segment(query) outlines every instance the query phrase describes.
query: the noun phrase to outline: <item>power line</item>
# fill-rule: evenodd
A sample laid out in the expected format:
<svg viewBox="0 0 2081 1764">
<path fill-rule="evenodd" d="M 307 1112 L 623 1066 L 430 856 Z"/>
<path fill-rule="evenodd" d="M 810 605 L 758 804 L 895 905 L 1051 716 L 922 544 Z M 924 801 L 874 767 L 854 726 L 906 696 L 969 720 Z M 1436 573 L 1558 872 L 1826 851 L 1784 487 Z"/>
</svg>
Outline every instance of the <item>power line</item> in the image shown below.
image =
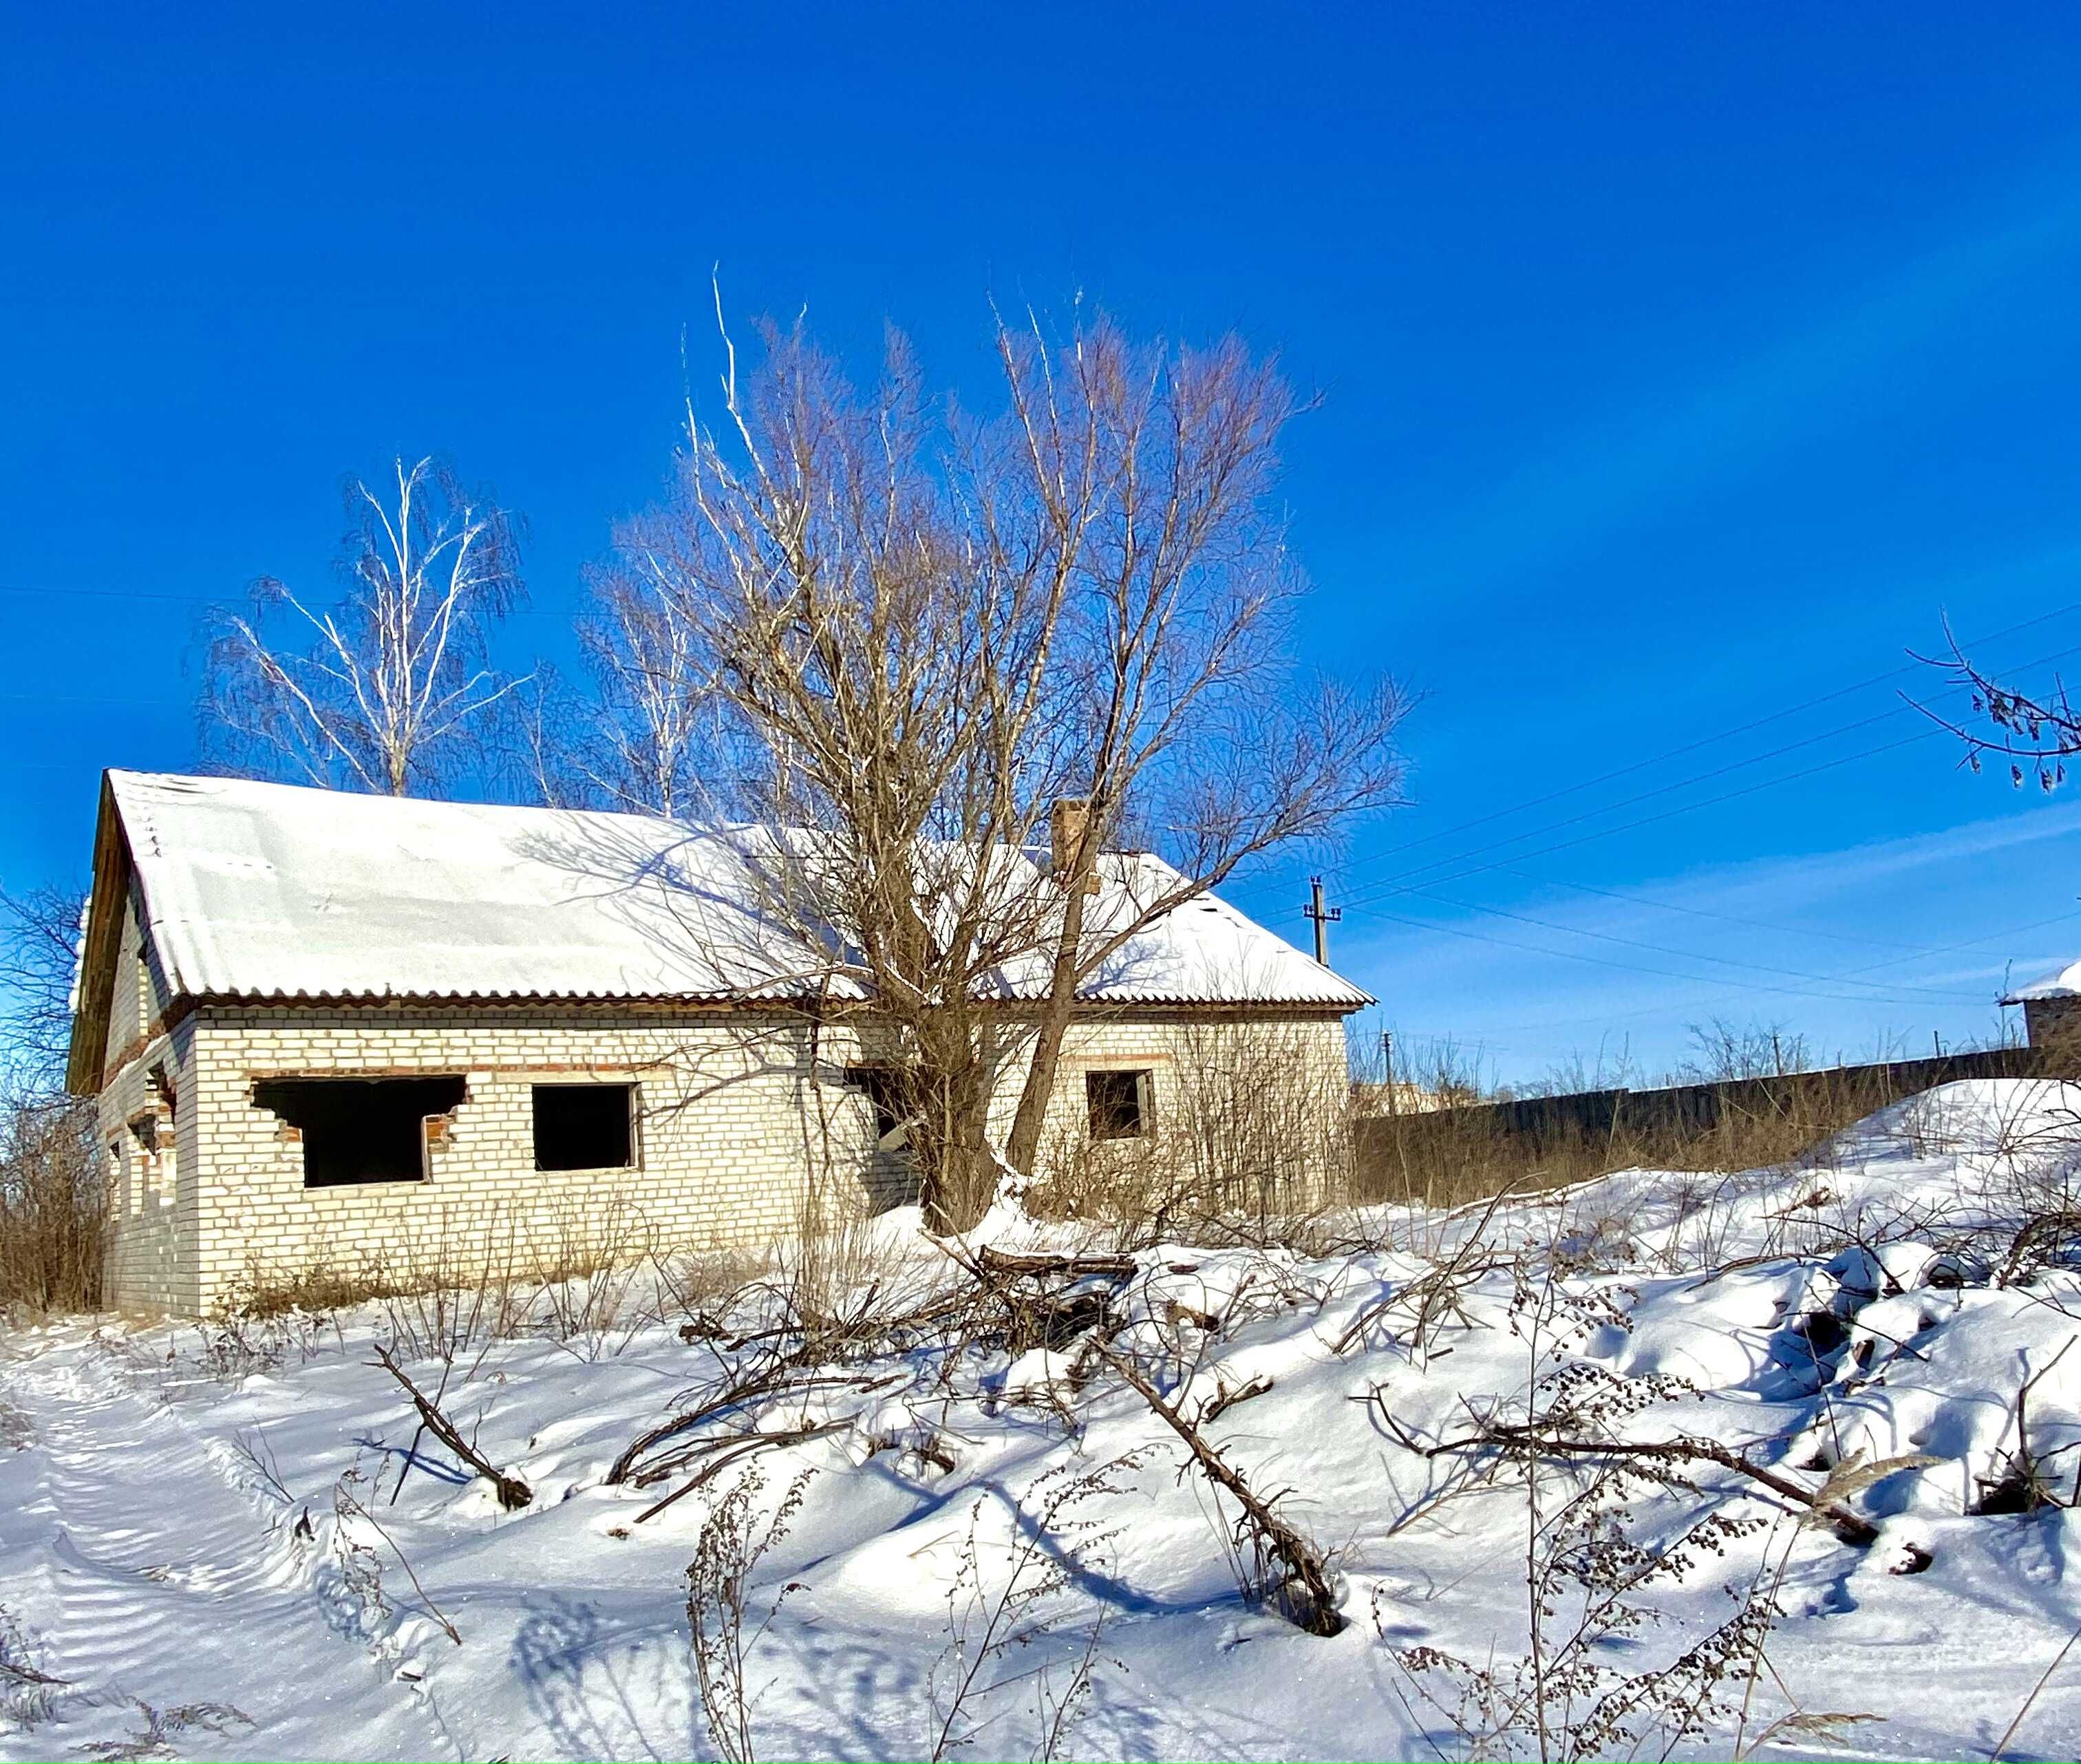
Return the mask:
<svg viewBox="0 0 2081 1764">
<path fill-rule="evenodd" d="M 1496 869 L 1537 886 L 1558 887 L 1675 914 L 1707 919 L 1788 936 L 1805 937 L 1869 947 L 1888 948 L 1917 953 L 1930 953 L 1923 946 L 1907 944 L 1894 940 L 1869 938 L 1808 927 L 1787 925 L 1704 909 L 1549 876 L 1542 877 L 1498 864 Z"/>
<path fill-rule="evenodd" d="M 192 709 L 190 701 L 143 698 L 127 696 L 50 693 L 0 693 L 0 701 L 37 704 L 73 703 L 100 705 L 111 705 L 143 709 Z"/>
<path fill-rule="evenodd" d="M 1421 875 L 1427 870 L 1449 866 L 1470 857 L 1551 831 L 1566 827 L 1675 793 L 1800 750 L 1893 718 L 1901 713 L 1897 707 L 1745 759 L 1566 818 L 1520 834 L 1508 836 L 1471 849 L 1419 865 L 1388 880 L 1397 882 L 1405 877 Z M 1607 833 L 1620 831 L 1665 817 L 1650 817 L 1646 819 L 1604 830 Z M 1709 806 L 1710 802 L 1730 799 L 1724 795 L 1692 806 Z M 1499 864 L 1485 868 L 1501 867 Z"/>
<path fill-rule="evenodd" d="M 1379 916 L 1418 929 L 1449 935 L 1531 954 L 1719 988 L 1772 993 L 1783 996 L 1820 999 L 1832 1003 L 1867 1004 L 1886 1002 L 1911 1004 L 1927 1002 L 1894 994 L 1870 997 L 1733 980 L 1713 980 L 1693 975 L 1499 937 L 1461 928 L 1382 912 Z"/>
<path fill-rule="evenodd" d="M 2081 916 L 2081 912 L 2067 911 L 2028 924 L 1960 941 L 1921 953 L 1926 956 L 1949 954 L 2008 937 L 2018 936 L 2056 924 L 2066 922 Z M 1901 962 L 1918 958 L 1902 956 L 1850 971 L 1852 975 L 1875 971 L 1878 969 L 1897 965 Z"/>
<path fill-rule="evenodd" d="M 1684 1004 L 1656 1004 L 1621 1013 L 1596 1012 L 1566 1019 L 1549 1019 L 1489 1026 L 1489 1033 L 1530 1034 L 1573 1027 L 1583 1023 L 1611 1023 L 1683 1009 Z M 2081 911 L 2070 911 L 2022 925 L 2007 928 L 1927 952 L 1932 954 L 1947 954 L 2080 919 Z M 1700 979 L 1700 983 L 1711 990 L 1740 989 L 1740 982 Z M 1452 928 L 1411 920 L 1397 920 L 1400 923 L 1428 930 L 1450 933 Z M 1839 999 L 1835 1003 L 1879 1003 L 1879 1000 Z M 1479 937 L 1477 933 L 1462 933 L 1486 941 L 1501 941 Z M 1914 1002 L 1894 999 L 1895 1003 Z M 1558 955 L 1565 952 L 1545 951 Z M 1857 972 L 1873 971 L 1869 967 Z"/>
<path fill-rule="evenodd" d="M 1882 983 L 1856 980 L 1848 975 L 1835 975 L 1785 968 L 1654 944 L 1612 933 L 1560 924 L 1503 909 L 1454 900 L 1424 889 L 1410 890 L 1418 896 L 1461 911 L 1504 918 L 1567 935 L 1584 937 L 1685 960 L 1713 962 L 1784 977 L 1831 984 L 1852 984 L 1872 987 L 1894 994 L 1915 992 L 1954 1001 L 1971 1000 L 1974 995 L 1899 983 L 1889 988 Z"/>
<path fill-rule="evenodd" d="M 1401 853 L 1612 781 L 1891 680 L 1917 671 L 1925 664 L 1912 660 L 1867 678 L 1739 725 L 1697 739 L 1591 778 L 1412 840 L 1381 856 L 1385 862 Z M 2058 618 L 2081 612 L 2079 600 L 1969 640 L 1965 647 L 1979 647 Z"/>
<path fill-rule="evenodd" d="M 1605 837 L 1647 826 L 1679 815 L 1789 784 L 1832 768 L 1873 757 L 1944 733 L 1932 726 L 1898 740 L 1837 757 L 1797 771 L 1619 825 L 1600 829 L 1528 853 L 1514 853 L 1512 858 L 1478 865 L 1447 877 L 1430 879 L 1441 886 L 1504 867 L 1508 863 L 1547 855 Z M 1368 904 L 1408 892 L 1414 886 L 1397 877 L 1385 886 L 1346 899 L 1346 907 Z M 1593 817 L 1600 810 L 1517 836 L 1523 839 Z M 1471 857 L 1495 848 L 1490 845 L 1459 856 Z M 1688 780 L 1667 788 L 1674 790 L 1700 781 Z M 1422 866 L 1405 874 L 1417 875 L 1436 865 Z M 1448 864 L 1456 859 L 1440 861 Z"/>
<path fill-rule="evenodd" d="M 1741 762 L 1737 762 L 1636 796 L 1444 859 L 1436 860 L 1388 879 L 1387 885 L 1346 899 L 1345 907 L 1362 906 L 1411 890 L 1406 878 L 1545 832 L 1554 831 L 1738 770 L 1914 709 L 1914 705 L 1902 705 Z M 1429 881 L 1442 886 L 1530 858 L 1551 853 L 1771 789 L 1946 733 L 1933 724 L 1899 740 L 1836 758 L 1777 777 L 1539 848 Z M 2081 653 L 2081 646 L 2073 646 L 2020 665 L 2027 671 Z"/>
</svg>

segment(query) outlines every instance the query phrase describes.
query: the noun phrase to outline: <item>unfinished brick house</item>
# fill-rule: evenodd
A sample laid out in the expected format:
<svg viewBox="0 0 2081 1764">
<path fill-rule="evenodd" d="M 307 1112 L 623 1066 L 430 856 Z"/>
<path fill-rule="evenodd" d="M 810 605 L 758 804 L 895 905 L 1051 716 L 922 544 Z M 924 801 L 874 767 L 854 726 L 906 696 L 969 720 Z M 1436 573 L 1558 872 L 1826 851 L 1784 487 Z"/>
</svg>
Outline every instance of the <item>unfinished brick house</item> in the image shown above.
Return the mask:
<svg viewBox="0 0 2081 1764">
<path fill-rule="evenodd" d="M 2015 988 L 1999 1000 L 2003 1006 L 2020 1005 L 2024 1008 L 2027 1044 L 2035 1049 L 2057 1049 L 2070 1053 L 2081 1041 L 2081 962 L 2074 962 L 2026 986 Z"/>
<path fill-rule="evenodd" d="M 69 1075 L 74 1092 L 98 1095 L 116 1210 L 107 1286 L 114 1306 L 197 1315 L 261 1282 L 322 1266 L 450 1273 L 504 1256 L 584 1256 L 626 1226 L 654 1247 L 760 1246 L 798 1227 L 808 1197 L 868 1212 L 914 1200 L 898 1124 L 880 1108 L 871 1066 L 837 1038 L 818 1039 L 792 991 L 802 968 L 734 890 L 728 843 L 679 823 L 632 816 L 388 798 L 220 779 L 110 772 L 103 781 Z M 1049 1107 L 1053 1145 L 1161 1137 L 1219 1037 L 1238 1025 L 1276 1033 L 1296 1084 L 1326 1109 L 1345 1088 L 1344 1019 L 1366 996 L 1225 903 L 1207 896 L 1156 921 L 1081 1008 Z M 1169 872 L 1146 854 L 1106 860 L 1103 895 Z M 1007 1067 L 996 1093 L 1007 1112 L 1024 1072 Z"/>
</svg>

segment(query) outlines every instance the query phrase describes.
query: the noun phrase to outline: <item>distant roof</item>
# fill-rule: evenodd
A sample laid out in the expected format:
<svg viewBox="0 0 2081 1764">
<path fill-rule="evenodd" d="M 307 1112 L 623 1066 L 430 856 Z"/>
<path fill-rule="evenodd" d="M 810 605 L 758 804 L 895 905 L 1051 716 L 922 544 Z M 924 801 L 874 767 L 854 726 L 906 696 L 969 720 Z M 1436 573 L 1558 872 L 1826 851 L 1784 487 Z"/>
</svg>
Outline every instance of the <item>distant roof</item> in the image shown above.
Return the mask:
<svg viewBox="0 0 2081 1764">
<path fill-rule="evenodd" d="M 2000 1002 L 2004 1004 L 2014 1004 L 2034 1000 L 2081 996 L 2081 961 L 2076 961 L 2027 985 L 2012 989 Z"/>
<path fill-rule="evenodd" d="M 760 918 L 755 910 L 746 853 L 770 834 L 633 815 L 389 798 L 233 780 L 119 772 L 107 773 L 108 796 L 143 896 L 146 932 L 176 995 L 277 999 L 744 1000 L 813 991 L 830 958 Z M 1367 996 L 1223 901 L 1204 895 L 1137 934 L 1083 994 L 1094 1004 L 1290 1004 L 1349 1012 L 1369 1002 Z M 1128 853 L 1106 858 L 1092 922 L 1116 924 L 1181 878 L 1158 857 Z M 1038 997 L 1045 970 L 1037 958 L 1000 976 L 1007 998 Z"/>
</svg>

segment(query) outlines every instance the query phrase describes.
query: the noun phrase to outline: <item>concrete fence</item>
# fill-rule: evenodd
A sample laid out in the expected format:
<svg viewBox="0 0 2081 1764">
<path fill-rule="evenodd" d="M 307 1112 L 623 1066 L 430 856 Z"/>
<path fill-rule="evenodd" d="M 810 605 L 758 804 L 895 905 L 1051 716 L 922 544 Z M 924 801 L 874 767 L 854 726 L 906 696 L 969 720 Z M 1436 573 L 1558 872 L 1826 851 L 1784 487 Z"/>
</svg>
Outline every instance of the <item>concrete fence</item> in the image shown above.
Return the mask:
<svg viewBox="0 0 2081 1764">
<path fill-rule="evenodd" d="M 2081 1076 L 2075 1050 L 2003 1048 L 1941 1056 L 1645 1088 L 1620 1088 L 1471 1105 L 1418 1114 L 1381 1114 L 1360 1122 L 1356 1149 L 1361 1189 L 1374 1198 L 1465 1199 L 1536 1168 L 1560 1181 L 1629 1163 L 1666 1160 L 1683 1168 L 1688 1154 L 1701 1155 L 1713 1168 L 1771 1163 L 1879 1108 L 1946 1081 L 1987 1077 Z"/>
</svg>

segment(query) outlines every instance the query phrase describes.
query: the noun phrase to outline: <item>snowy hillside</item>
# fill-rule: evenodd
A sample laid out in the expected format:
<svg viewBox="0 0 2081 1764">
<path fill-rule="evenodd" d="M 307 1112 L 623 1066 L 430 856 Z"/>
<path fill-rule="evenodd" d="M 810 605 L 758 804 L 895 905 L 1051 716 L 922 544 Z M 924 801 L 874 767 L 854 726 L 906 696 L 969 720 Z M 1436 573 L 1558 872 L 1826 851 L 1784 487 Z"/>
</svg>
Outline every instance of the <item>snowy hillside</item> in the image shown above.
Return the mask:
<svg viewBox="0 0 2081 1764">
<path fill-rule="evenodd" d="M 1497 1755 L 2074 1757 L 2081 1739 L 2081 1588 L 2063 1569 L 2081 1535 L 2081 1265 L 2070 1266 L 2081 1088 L 2010 1080 L 1950 1086 L 1887 1111 L 1796 1168 L 1726 1178 L 1628 1172 L 1566 1193 L 1442 1218 L 1384 1211 L 1316 1223 L 1292 1247 L 1162 1245 L 1120 1261 L 1001 1207 L 957 1260 L 892 1219 L 832 1264 L 775 1270 L 739 1290 L 700 1269 L 647 1321 L 632 1282 L 567 1288 L 519 1328 L 408 1299 L 324 1319 L 14 1332 L 0 1369 L 0 1756 L 516 1757 L 1429 1758 Z M 379 1345 L 486 1464 L 526 1485 L 512 1510 L 422 1420 Z M 1283 1538 L 1320 1567 L 1333 1608 L 1318 1609 Z M 1275 1529 L 1242 1521 L 1238 1484 Z"/>
</svg>

